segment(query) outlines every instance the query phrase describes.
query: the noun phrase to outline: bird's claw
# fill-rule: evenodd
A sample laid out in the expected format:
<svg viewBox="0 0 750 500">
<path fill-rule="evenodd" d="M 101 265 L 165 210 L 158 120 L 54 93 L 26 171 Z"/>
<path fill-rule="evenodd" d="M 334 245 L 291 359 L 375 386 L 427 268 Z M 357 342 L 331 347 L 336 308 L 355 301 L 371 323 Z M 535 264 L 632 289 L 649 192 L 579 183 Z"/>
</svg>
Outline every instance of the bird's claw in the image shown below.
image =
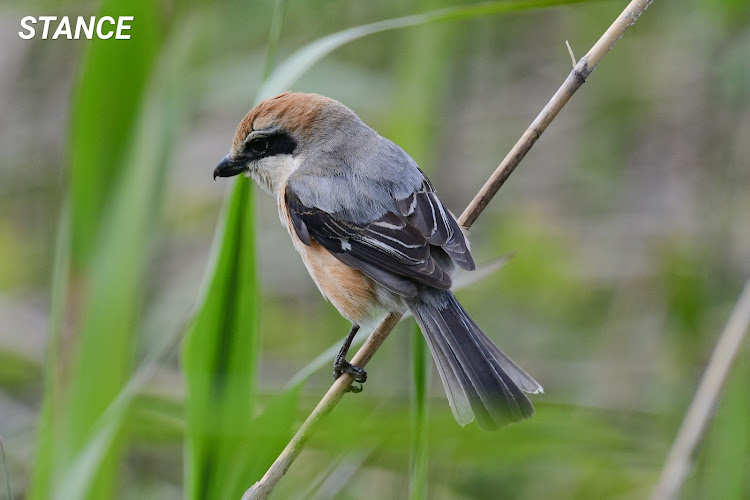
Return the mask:
<svg viewBox="0 0 750 500">
<path fill-rule="evenodd" d="M 354 382 L 361 384 L 365 383 L 367 379 L 367 372 L 363 369 L 352 364 L 345 360 L 338 360 L 334 365 L 334 369 L 333 374 L 334 380 L 338 379 L 343 373 L 354 375 Z M 346 392 L 361 393 L 363 389 L 362 385 L 357 386 L 352 384 Z"/>
</svg>

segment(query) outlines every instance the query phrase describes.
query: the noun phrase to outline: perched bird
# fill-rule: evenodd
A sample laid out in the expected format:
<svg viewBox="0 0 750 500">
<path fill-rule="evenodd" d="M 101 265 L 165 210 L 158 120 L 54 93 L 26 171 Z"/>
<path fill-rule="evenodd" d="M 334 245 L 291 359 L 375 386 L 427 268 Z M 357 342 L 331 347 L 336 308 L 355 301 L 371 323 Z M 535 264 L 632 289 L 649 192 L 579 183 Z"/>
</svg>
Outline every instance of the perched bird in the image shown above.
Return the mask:
<svg viewBox="0 0 750 500">
<path fill-rule="evenodd" d="M 214 178 L 245 174 L 276 198 L 281 219 L 319 291 L 353 324 L 334 363 L 334 378 L 345 372 L 353 374 L 356 382 L 365 382 L 366 371 L 347 362 L 345 356 L 359 327 L 377 322 L 384 313 L 411 311 L 420 326 L 435 361 L 456 420 L 463 426 L 475 419 L 483 429 L 494 429 L 533 415 L 534 408 L 524 393 L 542 393 L 542 387 L 493 343 L 467 314 L 450 290 L 456 266 L 472 271 L 475 267 L 466 236 L 452 214 L 440 202 L 431 184 L 411 157 L 398 146 L 363 123 L 352 110 L 332 99 L 317 94 L 287 93 L 265 100 L 253 108 L 239 124 L 230 151 L 213 171 Z"/>
</svg>

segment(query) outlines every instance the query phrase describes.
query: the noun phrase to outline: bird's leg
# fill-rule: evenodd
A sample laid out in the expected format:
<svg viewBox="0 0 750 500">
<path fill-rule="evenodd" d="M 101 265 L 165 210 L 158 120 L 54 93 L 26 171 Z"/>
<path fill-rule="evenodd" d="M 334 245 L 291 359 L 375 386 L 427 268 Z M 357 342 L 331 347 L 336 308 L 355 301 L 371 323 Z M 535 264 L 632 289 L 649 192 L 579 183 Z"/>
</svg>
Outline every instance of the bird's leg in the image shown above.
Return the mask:
<svg viewBox="0 0 750 500">
<path fill-rule="evenodd" d="M 360 384 L 364 383 L 367 378 L 367 373 L 364 369 L 354 366 L 345 359 L 351 344 L 359 329 L 359 325 L 353 324 L 342 345 L 340 350 L 335 358 L 333 374 L 334 379 L 338 379 L 342 374 L 347 373 L 355 376 L 354 381 Z M 351 385 L 347 391 L 358 393 L 362 391 L 362 386 Z"/>
</svg>

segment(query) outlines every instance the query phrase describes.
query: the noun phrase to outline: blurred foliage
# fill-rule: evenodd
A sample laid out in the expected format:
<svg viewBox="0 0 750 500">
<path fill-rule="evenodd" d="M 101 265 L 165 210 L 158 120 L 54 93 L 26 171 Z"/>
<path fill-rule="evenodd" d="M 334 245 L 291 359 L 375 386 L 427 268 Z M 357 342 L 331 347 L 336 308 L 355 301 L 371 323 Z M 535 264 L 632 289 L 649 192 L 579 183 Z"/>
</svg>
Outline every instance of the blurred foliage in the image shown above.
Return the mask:
<svg viewBox="0 0 750 500">
<path fill-rule="evenodd" d="M 260 476 L 330 384 L 330 366 L 323 352 L 340 342 L 349 325 L 316 292 L 278 223 L 274 201 L 255 194 L 248 181 L 210 183 L 211 171 L 228 148 L 235 126 L 257 97 L 291 87 L 338 97 L 381 133 L 403 146 L 428 173 L 445 203 L 458 214 L 568 73 L 567 39 L 579 58 L 621 10 L 622 2 L 524 1 L 479 3 L 436 0 L 367 3 L 338 0 L 237 2 L 66 2 L 53 6 L 57 15 L 135 15 L 131 41 L 18 40 L 18 17 L 51 7 L 48 1 L 0 8 L 6 39 L 0 50 L 0 361 L 0 431 L 7 459 L 3 465 L 17 498 L 236 498 Z M 342 400 L 278 487 L 276 498 L 645 498 L 651 489 L 706 361 L 750 267 L 750 89 L 750 14 L 747 1 L 689 0 L 678 8 L 656 1 L 572 100 L 472 230 L 473 251 L 481 264 L 513 250 L 518 254 L 499 273 L 459 293 L 461 300 L 484 330 L 545 386 L 534 419 L 493 434 L 456 426 L 420 338 L 411 328 L 399 327 L 373 360 L 365 393 Z M 743 350 L 684 492 L 686 498 L 746 498 L 750 493 L 748 349 Z M 180 336 L 187 335 L 181 362 L 173 354 Z"/>
<path fill-rule="evenodd" d="M 70 127 L 71 155 L 70 193 L 72 211 L 73 266 L 85 266 L 91 256 L 97 235 L 103 232 L 101 226 L 108 207 L 108 199 L 114 196 L 114 189 L 125 167 L 126 149 L 137 130 L 136 122 L 151 68 L 159 52 L 162 34 L 169 30 L 162 24 L 157 2 L 129 2 L 122 0 L 105 0 L 97 14 L 117 16 L 126 8 L 139 22 L 132 25 L 130 43 L 110 43 L 101 40 L 93 42 L 88 50 L 79 77 Z M 117 98 L 113 97 L 113 89 L 117 89 Z"/>
</svg>

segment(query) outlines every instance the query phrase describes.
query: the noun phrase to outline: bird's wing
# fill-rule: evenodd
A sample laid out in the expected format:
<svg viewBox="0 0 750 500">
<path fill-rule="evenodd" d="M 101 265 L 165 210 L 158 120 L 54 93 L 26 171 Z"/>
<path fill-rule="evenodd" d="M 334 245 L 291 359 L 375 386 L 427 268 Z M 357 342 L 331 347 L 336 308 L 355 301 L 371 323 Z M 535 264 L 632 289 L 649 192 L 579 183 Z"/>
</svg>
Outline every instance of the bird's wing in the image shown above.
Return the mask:
<svg viewBox="0 0 750 500">
<path fill-rule="evenodd" d="M 465 237 L 454 216 L 442 203 L 438 198 L 429 180 L 425 177 L 421 187 L 406 198 L 401 200 L 396 200 L 396 206 L 403 218 L 420 232 L 429 244 L 442 248 L 459 267 L 468 270 L 475 270 L 475 264 L 469 250 Z"/>
<path fill-rule="evenodd" d="M 472 270 L 474 265 L 462 232 L 454 218 L 436 197 L 429 183 L 425 180 L 422 189 L 402 200 L 394 200 L 394 211 L 386 213 L 375 220 L 365 223 L 352 222 L 318 208 L 304 205 L 289 184 L 286 189 L 285 198 L 291 221 L 296 234 L 304 244 L 309 245 L 315 240 L 342 262 L 361 271 L 380 284 L 396 293 L 407 297 L 416 295 L 418 283 L 442 289 L 450 289 L 452 282 L 449 272 L 435 258 L 440 248 L 460 266 Z"/>
</svg>

